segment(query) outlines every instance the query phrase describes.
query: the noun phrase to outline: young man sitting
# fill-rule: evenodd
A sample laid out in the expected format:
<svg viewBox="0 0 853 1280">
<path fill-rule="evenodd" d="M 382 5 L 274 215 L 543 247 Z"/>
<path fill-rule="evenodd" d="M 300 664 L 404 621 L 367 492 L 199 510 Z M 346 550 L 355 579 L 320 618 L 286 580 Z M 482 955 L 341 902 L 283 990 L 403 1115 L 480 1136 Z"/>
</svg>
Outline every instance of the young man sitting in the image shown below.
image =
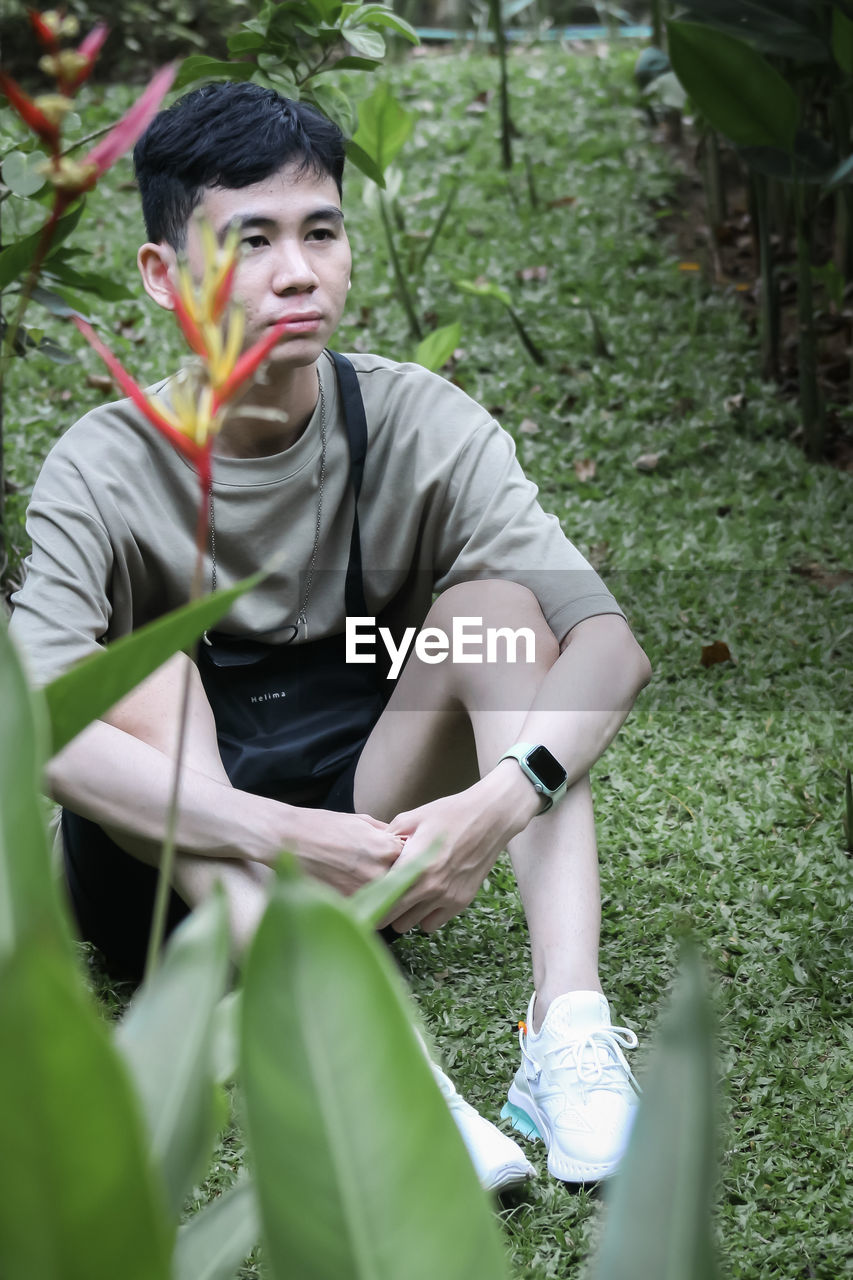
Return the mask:
<svg viewBox="0 0 853 1280">
<path fill-rule="evenodd" d="M 621 1048 L 637 1044 L 633 1033 L 613 1025 L 598 977 L 600 906 L 596 847 L 588 776 L 649 677 L 649 665 L 606 587 L 537 502 L 535 487 L 521 474 L 510 437 L 461 390 L 423 369 L 364 354 L 336 361 L 325 348 L 342 317 L 352 263 L 341 206 L 344 143 L 336 127 L 307 107 L 250 84 L 205 86 L 158 115 L 135 150 L 148 239 L 137 254 L 144 287 L 166 309 L 180 258 L 202 271 L 201 214 L 221 240 L 236 226 L 241 247 L 233 294 L 244 309 L 246 345 L 279 324 L 284 334 L 261 375 L 216 440 L 208 567 L 211 586 L 231 584 L 285 549 L 278 568 L 201 644 L 192 689 L 171 921 L 175 922 L 219 880 L 225 885 L 237 948 L 257 924 L 278 851 L 291 848 L 307 871 L 346 895 L 437 842 L 439 852 L 387 921 L 396 931 L 436 929 L 469 905 L 503 848 L 510 853 L 529 927 L 535 992 L 520 1037 L 522 1058 L 504 1111 L 518 1127 L 543 1136 L 553 1176 L 580 1183 L 612 1174 L 625 1146 L 637 1093 Z M 126 400 L 90 412 L 55 444 L 35 488 L 28 518 L 33 550 L 11 626 L 39 681 L 187 600 L 194 559 L 197 483 L 193 470 Z M 144 951 L 175 750 L 178 695 L 188 658 L 180 654 L 71 744 L 52 764 L 51 789 L 63 806 L 65 876 L 80 929 L 119 971 L 138 975 Z M 518 1145 L 466 1105 L 435 1069 L 484 1186 L 500 1188 L 533 1172 Z M 406 663 L 395 682 L 367 658 L 383 651 L 382 637 Z M 155 388 L 167 404 L 173 379 Z M 367 436 L 362 468 L 362 404 Z"/>
</svg>

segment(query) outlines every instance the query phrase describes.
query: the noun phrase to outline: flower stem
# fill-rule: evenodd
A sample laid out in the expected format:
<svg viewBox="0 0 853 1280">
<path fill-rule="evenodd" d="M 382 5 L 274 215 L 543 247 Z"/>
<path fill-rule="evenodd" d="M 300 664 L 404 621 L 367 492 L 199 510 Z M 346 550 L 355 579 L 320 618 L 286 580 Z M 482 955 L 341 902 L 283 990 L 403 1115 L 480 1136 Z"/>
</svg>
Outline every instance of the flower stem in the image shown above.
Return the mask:
<svg viewBox="0 0 853 1280">
<path fill-rule="evenodd" d="M 192 671 L 191 659 L 185 665 L 180 707 L 178 739 L 176 746 L 171 790 L 157 883 L 145 968 L 144 980 L 148 981 L 153 975 L 159 962 L 163 942 L 176 853 L 176 838 L 181 780 L 186 739 Z M 205 553 L 209 531 L 210 475 L 202 473 L 200 477 L 201 497 L 196 532 L 196 557 L 189 595 L 190 602 L 201 598 Z"/>
</svg>

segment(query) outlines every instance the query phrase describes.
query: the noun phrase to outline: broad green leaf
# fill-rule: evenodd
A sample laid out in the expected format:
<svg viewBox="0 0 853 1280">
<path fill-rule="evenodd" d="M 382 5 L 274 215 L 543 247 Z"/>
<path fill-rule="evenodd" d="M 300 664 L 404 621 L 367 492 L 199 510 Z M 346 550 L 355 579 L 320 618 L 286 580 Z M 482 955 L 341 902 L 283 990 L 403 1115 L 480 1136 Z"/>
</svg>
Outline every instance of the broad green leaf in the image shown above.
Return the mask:
<svg viewBox="0 0 853 1280">
<path fill-rule="evenodd" d="M 0 253 L 0 290 L 4 290 L 15 280 L 26 275 L 32 263 L 40 243 L 42 232 L 39 230 L 4 248 Z M 59 219 L 54 230 L 49 257 L 76 227 L 83 210 L 85 202 L 81 201 Z"/>
<path fill-rule="evenodd" d="M 383 27 L 391 29 L 415 45 L 421 42 L 415 29 L 404 19 L 396 14 L 388 7 L 375 5 L 362 5 L 359 11 L 360 22 L 373 27 Z"/>
<path fill-rule="evenodd" d="M 265 573 L 261 572 L 246 579 L 226 591 L 217 592 L 167 614 L 126 637 L 121 638 L 64 673 L 45 687 L 52 737 L 52 750 L 55 754 L 92 721 L 100 716 L 175 653 L 192 645 L 205 630 L 226 614 L 232 603 L 262 580 Z"/>
<path fill-rule="evenodd" d="M 386 50 L 385 41 L 379 32 L 366 27 L 355 25 L 351 26 L 345 25 L 342 29 L 342 33 L 350 46 L 359 54 L 367 58 L 380 60 L 384 57 Z"/>
<path fill-rule="evenodd" d="M 251 62 L 232 62 L 215 59 L 207 55 L 194 54 L 184 60 L 173 85 L 173 89 L 180 89 L 199 81 L 223 80 L 238 81 L 250 79 L 255 68 Z"/>
<path fill-rule="evenodd" d="M 701 23 L 742 41 L 765 54 L 790 58 L 798 63 L 829 63 L 829 51 L 821 36 L 814 5 L 808 0 L 698 0 L 690 0 L 679 12 L 679 17 L 687 21 Z"/>
<path fill-rule="evenodd" d="M 376 59 L 345 55 L 327 67 L 319 69 L 316 75 L 333 74 L 346 69 L 373 71 L 382 64 Z"/>
<path fill-rule="evenodd" d="M 195 1178 L 201 1175 L 210 1156 L 215 1135 L 213 1094 L 214 1076 L 212 1053 L 215 1010 L 225 987 L 228 964 L 228 923 L 224 896 L 218 891 L 184 921 L 171 937 L 163 959 L 152 977 L 140 988 L 117 1031 L 116 1044 L 124 1056 L 137 1087 L 148 1126 L 151 1153 L 161 1170 L 170 1207 L 177 1217 Z"/>
<path fill-rule="evenodd" d="M 380 82 L 369 97 L 359 103 L 358 114 L 359 124 L 353 139 L 354 143 L 370 156 L 380 171 L 384 173 L 411 134 L 414 124 L 414 115 L 403 108 L 386 84 Z"/>
<path fill-rule="evenodd" d="M 120 1057 L 112 1047 L 104 1021 L 93 1008 L 73 965 L 49 935 L 31 934 L 0 970 L 0 1127 L 3 1157 L 0 1163 L 0 1276 L 59 1280 L 170 1280 L 171 1228 L 162 1205 L 162 1192 L 148 1163 L 136 1098 Z"/>
<path fill-rule="evenodd" d="M 383 190 L 386 186 L 384 174 L 370 155 L 351 138 L 346 140 L 345 147 L 347 158 L 374 183 Z"/>
<path fill-rule="evenodd" d="M 259 1242 L 260 1226 L 255 1191 L 247 1176 L 243 1176 L 228 1190 L 198 1212 L 179 1230 L 174 1259 L 174 1280 L 234 1280 L 243 1262 Z"/>
<path fill-rule="evenodd" d="M 672 1010 L 660 1033 L 656 1051 L 645 1073 L 645 1090 L 625 1157 L 612 1186 L 594 1280 L 634 1280 L 638 1277 L 671 1280 L 710 1280 L 716 1274 L 711 1222 L 715 1169 L 713 1060 L 709 1012 L 697 960 L 691 959 L 684 967 Z"/>
<path fill-rule="evenodd" d="M 67 318 L 78 313 L 76 309 L 72 307 L 57 293 L 40 285 L 36 285 L 31 292 L 31 297 L 33 301 L 42 306 L 52 314 L 60 318 Z"/>
<path fill-rule="evenodd" d="M 314 81 L 308 88 L 307 95 L 324 114 L 335 122 L 345 135 L 351 135 L 356 122 L 355 109 L 348 96 L 334 84 Z"/>
<path fill-rule="evenodd" d="M 789 151 L 793 147 L 799 112 L 798 100 L 794 90 L 762 55 L 741 41 L 723 33 L 695 23 L 670 21 L 668 25 L 670 57 L 674 71 L 694 104 L 713 127 L 737 144 L 744 146 L 775 146 Z"/>
<path fill-rule="evenodd" d="M 19 151 L 13 151 L 3 156 L 2 167 L 2 181 L 16 196 L 29 197 L 42 189 L 46 181 L 46 174 L 38 170 L 45 164 L 45 158 L 41 152 L 25 154 Z"/>
<path fill-rule="evenodd" d="M 436 371 L 442 368 L 458 345 L 461 338 L 461 323 L 457 321 L 449 325 L 444 326 L 435 330 L 419 343 L 414 354 L 414 361 L 432 371 Z"/>
<path fill-rule="evenodd" d="M 241 31 L 229 37 L 227 43 L 229 53 L 234 57 L 248 52 L 255 52 L 264 47 L 264 36 L 254 31 Z"/>
<path fill-rule="evenodd" d="M 847 76 L 853 76 L 853 21 L 835 6 L 832 13 L 832 52 L 837 63 Z"/>
<path fill-rule="evenodd" d="M 267 1262 L 272 1280 L 487 1280 L 498 1280 L 507 1274 L 492 1213 L 411 1026 L 399 981 L 381 944 L 326 890 L 301 878 L 278 882 L 247 958 L 243 996 L 242 1067 L 249 1145 L 256 1176 Z"/>
<path fill-rule="evenodd" d="M 90 293 L 109 301 L 119 301 L 134 296 L 133 290 L 119 281 L 100 273 L 91 271 L 79 271 L 67 261 L 65 251 L 61 252 L 51 258 L 41 276 L 43 282 L 55 282 L 68 288 Z"/>
<path fill-rule="evenodd" d="M 393 906 L 417 880 L 433 859 L 440 846 L 440 841 L 434 841 L 417 857 L 398 862 L 381 878 L 365 884 L 346 900 L 346 906 L 355 919 L 372 928 L 376 928 Z"/>
<path fill-rule="evenodd" d="M 52 927 L 58 934 L 63 928 L 50 860 L 50 854 L 39 795 L 46 744 L 46 717 L 42 696 L 29 691 L 20 660 L 9 636 L 4 621 L 0 620 L 0 702 L 4 722 L 0 734 L 0 805 L 0 959 L 8 955 L 26 933 L 37 925 L 44 929 Z"/>
<path fill-rule="evenodd" d="M 228 992 L 219 1002 L 213 1016 L 213 1033 L 212 1050 L 213 1076 L 217 1084 L 225 1085 L 235 1080 L 239 1066 L 239 1032 L 241 997 L 239 990 Z"/>
</svg>

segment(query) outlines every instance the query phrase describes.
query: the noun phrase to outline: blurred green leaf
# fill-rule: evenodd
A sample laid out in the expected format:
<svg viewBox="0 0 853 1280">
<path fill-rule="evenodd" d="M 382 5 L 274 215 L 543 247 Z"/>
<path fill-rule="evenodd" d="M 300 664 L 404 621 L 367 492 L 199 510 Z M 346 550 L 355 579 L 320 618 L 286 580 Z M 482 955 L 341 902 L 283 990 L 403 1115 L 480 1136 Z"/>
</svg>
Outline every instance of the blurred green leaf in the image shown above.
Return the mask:
<svg viewBox="0 0 853 1280">
<path fill-rule="evenodd" d="M 14 281 L 26 275 L 36 254 L 43 233 L 39 230 L 0 250 L 0 290 L 4 290 Z M 48 259 L 75 228 L 81 216 L 85 203 L 81 200 L 58 221 L 54 230 Z"/>
<path fill-rule="evenodd" d="M 204 631 L 225 615 L 233 602 L 260 582 L 265 574 L 261 572 L 246 579 L 226 591 L 217 592 L 171 612 L 107 646 L 103 651 L 85 659 L 47 685 L 44 689 L 51 723 L 52 749 L 54 755 L 84 728 L 133 689 L 173 654 L 192 645 Z"/>
<path fill-rule="evenodd" d="M 465 292 L 480 297 L 492 298 L 508 308 L 512 307 L 512 300 L 508 292 L 497 285 L 487 281 L 481 282 L 461 279 L 456 282 L 459 288 Z"/>
<path fill-rule="evenodd" d="M 359 54 L 366 58 L 380 60 L 384 57 L 386 50 L 385 41 L 379 32 L 355 24 L 349 25 L 345 24 L 341 31 L 348 44 Z"/>
<path fill-rule="evenodd" d="M 670 20 L 668 24 L 670 57 L 673 69 L 692 101 L 714 128 L 740 146 L 775 146 L 789 151 L 793 147 L 800 107 L 795 91 L 763 56 L 741 40 L 700 24 Z"/>
<path fill-rule="evenodd" d="M 220 60 L 201 54 L 193 54 L 183 61 L 173 86 L 176 91 L 198 82 L 215 80 L 238 81 L 250 79 L 255 68 L 252 62 L 233 62 Z"/>
<path fill-rule="evenodd" d="M 249 1145 L 257 1178 L 267 1264 L 274 1280 L 368 1280 L 495 1280 L 506 1275 L 496 1223 L 410 1023 L 396 974 L 380 943 L 323 889 L 301 878 L 277 883 L 249 954 L 244 981 L 242 1059 Z"/>
<path fill-rule="evenodd" d="M 346 905 L 356 920 L 372 928 L 376 928 L 394 905 L 416 881 L 434 858 L 440 846 L 440 841 L 435 840 L 418 857 L 396 862 L 382 878 L 366 883 L 348 899 Z"/>
<path fill-rule="evenodd" d="M 19 151 L 11 151 L 4 156 L 2 162 L 2 181 L 14 194 L 23 197 L 29 197 L 42 189 L 46 181 L 46 174 L 38 170 L 45 165 L 45 158 L 41 152 L 25 154 Z"/>
<path fill-rule="evenodd" d="M 439 328 L 430 333 L 417 347 L 414 354 L 414 361 L 432 371 L 436 371 L 442 368 L 459 344 L 462 330 L 461 322 L 457 321 Z"/>
<path fill-rule="evenodd" d="M 359 125 L 353 139 L 354 143 L 373 160 L 380 172 L 385 172 L 412 133 L 415 117 L 397 101 L 388 85 L 380 83 L 374 89 L 371 95 L 358 104 Z"/>
<path fill-rule="evenodd" d="M 798 63 L 814 63 L 829 62 L 829 51 L 821 36 L 816 16 L 816 6 L 809 0 L 689 0 L 679 11 L 679 17 L 687 21 L 701 23 L 744 42 L 765 54 L 789 58 Z"/>
<path fill-rule="evenodd" d="M 162 1193 L 149 1166 L 136 1099 L 120 1058 L 111 1045 L 106 1026 L 88 1000 L 74 966 L 49 935 L 30 934 L 0 970 L 0 1122 L 3 1156 L 0 1166 L 0 1275 L 50 1280 L 170 1280 L 171 1231 L 162 1205 Z"/>
<path fill-rule="evenodd" d="M 0 958 L 8 955 L 26 933 L 38 925 L 43 931 L 51 927 L 58 935 L 63 929 L 40 800 L 41 771 L 46 755 L 46 717 L 42 697 L 28 689 L 21 662 L 9 636 L 4 621 L 0 619 L 0 705 L 3 709 L 3 727 L 0 733 L 0 927 Z"/>
<path fill-rule="evenodd" d="M 384 175 L 372 157 L 359 146 L 352 138 L 346 140 L 345 146 L 347 158 L 366 176 L 381 189 L 385 188 L 386 184 Z"/>
<path fill-rule="evenodd" d="M 608 1197 L 603 1236 L 593 1274 L 594 1280 L 711 1280 L 717 1273 L 711 1225 L 715 1172 L 714 1112 L 714 1075 L 710 1013 L 697 958 L 691 956 L 683 966 L 670 1014 L 661 1028 L 655 1052 L 645 1073 L 645 1089 L 627 1151 Z"/>
<path fill-rule="evenodd" d="M 222 892 L 216 892 L 187 918 L 171 936 L 161 964 L 138 991 L 117 1031 L 116 1045 L 123 1054 L 134 1079 L 148 1125 L 151 1153 L 161 1169 L 170 1207 L 177 1217 L 195 1179 L 201 1176 L 212 1149 L 215 1134 L 213 1094 L 214 1074 L 212 1055 L 215 1013 L 227 979 L 229 932 L 226 906 Z"/>
<path fill-rule="evenodd" d="M 833 55 L 838 65 L 846 75 L 853 76 L 853 21 L 848 17 L 837 7 L 833 7 L 832 16 L 832 33 L 831 42 Z"/>
<path fill-rule="evenodd" d="M 198 1212 L 179 1230 L 174 1259 L 174 1280 L 234 1280 L 245 1259 L 257 1244 L 260 1237 L 260 1224 L 254 1188 L 247 1176 L 243 1176 L 235 1184 Z"/>
</svg>

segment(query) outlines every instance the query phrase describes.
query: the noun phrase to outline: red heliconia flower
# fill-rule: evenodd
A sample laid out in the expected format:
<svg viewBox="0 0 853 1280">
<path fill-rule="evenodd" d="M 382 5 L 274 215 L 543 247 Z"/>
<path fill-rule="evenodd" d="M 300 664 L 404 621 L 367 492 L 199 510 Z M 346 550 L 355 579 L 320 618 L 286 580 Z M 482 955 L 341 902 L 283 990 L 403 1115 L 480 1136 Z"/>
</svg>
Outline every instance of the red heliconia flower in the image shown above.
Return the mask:
<svg viewBox="0 0 853 1280">
<path fill-rule="evenodd" d="M 27 126 L 35 133 L 55 152 L 58 148 L 60 132 L 60 121 L 50 119 L 17 83 L 17 82 L 5 73 L 0 70 L 0 91 Z"/>
</svg>

